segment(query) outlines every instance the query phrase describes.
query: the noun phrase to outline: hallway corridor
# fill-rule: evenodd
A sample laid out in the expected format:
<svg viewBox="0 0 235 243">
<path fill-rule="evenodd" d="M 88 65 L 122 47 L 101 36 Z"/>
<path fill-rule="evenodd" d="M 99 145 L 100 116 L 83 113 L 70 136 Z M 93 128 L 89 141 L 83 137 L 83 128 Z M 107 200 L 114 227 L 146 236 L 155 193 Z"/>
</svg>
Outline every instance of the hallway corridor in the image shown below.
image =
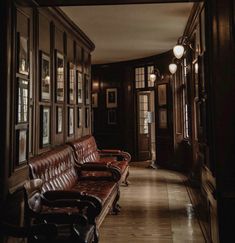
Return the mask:
<svg viewBox="0 0 235 243">
<path fill-rule="evenodd" d="M 182 181 L 180 174 L 172 171 L 147 169 L 145 163 L 132 163 L 130 170 L 130 187 L 121 187 L 121 196 L 120 200 L 121 212 L 118 216 L 112 215 L 107 216 L 100 229 L 100 242 L 104 243 L 188 243 L 192 242 L 199 243 L 205 242 L 198 222 L 194 214 L 192 206 L 185 187 Z"/>
</svg>

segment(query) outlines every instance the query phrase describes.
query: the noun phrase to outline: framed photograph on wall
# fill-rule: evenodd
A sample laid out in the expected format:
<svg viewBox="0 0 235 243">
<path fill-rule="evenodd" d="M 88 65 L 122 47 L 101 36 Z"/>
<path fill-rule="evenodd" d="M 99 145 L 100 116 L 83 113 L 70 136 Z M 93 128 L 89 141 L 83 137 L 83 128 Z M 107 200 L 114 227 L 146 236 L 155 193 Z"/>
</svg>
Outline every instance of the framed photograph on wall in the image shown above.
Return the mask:
<svg viewBox="0 0 235 243">
<path fill-rule="evenodd" d="M 89 108 L 85 108 L 85 128 L 89 128 L 89 116 L 90 118 L 89 113 Z"/>
<path fill-rule="evenodd" d="M 85 75 L 84 85 L 85 84 L 84 90 L 85 92 L 84 91 L 85 100 L 85 104 L 88 105 L 90 104 L 90 87 L 89 76 L 87 75 Z"/>
<path fill-rule="evenodd" d="M 64 56 L 60 53 L 57 51 L 55 51 L 56 59 L 56 78 L 56 101 L 59 102 L 63 102 L 64 100 Z"/>
<path fill-rule="evenodd" d="M 18 132 L 17 130 L 18 144 L 18 164 L 22 164 L 22 163 L 26 162 L 27 158 L 27 130 L 19 130 Z"/>
<path fill-rule="evenodd" d="M 68 135 L 70 136 L 74 134 L 74 108 L 70 107 L 68 109 Z"/>
<path fill-rule="evenodd" d="M 17 122 L 20 123 L 28 122 L 29 103 L 29 81 L 24 79 L 18 78 L 18 84 L 17 97 L 18 101 L 17 108 Z"/>
<path fill-rule="evenodd" d="M 98 106 L 98 93 L 93 93 L 92 96 L 92 108 L 97 108 Z"/>
<path fill-rule="evenodd" d="M 82 109 L 83 108 L 79 107 L 77 109 L 77 128 L 81 128 L 82 126 Z"/>
<path fill-rule="evenodd" d="M 62 133 L 63 127 L 63 108 L 61 107 L 57 107 L 56 110 L 56 132 L 58 133 Z"/>
<path fill-rule="evenodd" d="M 46 54 L 42 52 L 40 52 L 40 74 L 41 92 L 41 100 L 44 101 L 50 101 L 51 97 L 51 92 L 50 75 L 50 59 L 49 55 Z"/>
<path fill-rule="evenodd" d="M 106 89 L 106 107 L 109 108 L 116 108 L 117 106 L 117 88 L 108 88 L 110 89 Z"/>
<path fill-rule="evenodd" d="M 166 105 L 167 103 L 167 93 L 166 84 L 159 84 L 158 87 L 158 104 L 159 106 Z"/>
<path fill-rule="evenodd" d="M 50 107 L 42 106 L 41 109 L 41 146 L 44 147 L 49 145 L 50 143 L 50 112 Z"/>
<path fill-rule="evenodd" d="M 116 110 L 114 109 L 109 109 L 108 112 L 108 124 L 111 125 L 116 125 L 117 123 L 117 119 Z"/>
<path fill-rule="evenodd" d="M 167 124 L 167 109 L 161 109 L 163 108 L 159 109 L 159 128 L 164 129 L 166 129 L 168 127 Z"/>
<path fill-rule="evenodd" d="M 29 74 L 29 43 L 28 38 L 23 36 L 18 32 L 17 35 L 17 59 L 18 72 L 20 73 L 28 76 Z"/>
<path fill-rule="evenodd" d="M 82 73 L 77 70 L 76 72 L 77 88 L 77 104 L 82 104 L 83 102 L 83 77 Z"/>
<path fill-rule="evenodd" d="M 75 98 L 75 65 L 71 62 L 69 62 L 68 65 L 68 98 L 69 104 L 74 104 Z"/>
</svg>

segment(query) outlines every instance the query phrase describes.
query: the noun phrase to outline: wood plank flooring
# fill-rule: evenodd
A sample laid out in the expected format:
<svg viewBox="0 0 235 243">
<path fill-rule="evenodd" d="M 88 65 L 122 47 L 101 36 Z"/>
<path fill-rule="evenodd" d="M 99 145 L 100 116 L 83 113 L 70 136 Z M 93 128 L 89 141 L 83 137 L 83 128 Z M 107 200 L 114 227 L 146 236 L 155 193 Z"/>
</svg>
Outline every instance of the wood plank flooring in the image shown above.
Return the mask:
<svg viewBox="0 0 235 243">
<path fill-rule="evenodd" d="M 205 243 L 204 239 L 189 198 L 180 173 L 159 169 L 157 170 L 146 168 L 146 163 L 131 163 L 130 175 L 129 179 L 131 184 L 127 187 L 121 187 L 121 197 L 119 202 L 122 208 L 119 215 L 108 215 L 100 227 L 100 243 L 187 243 Z"/>
</svg>

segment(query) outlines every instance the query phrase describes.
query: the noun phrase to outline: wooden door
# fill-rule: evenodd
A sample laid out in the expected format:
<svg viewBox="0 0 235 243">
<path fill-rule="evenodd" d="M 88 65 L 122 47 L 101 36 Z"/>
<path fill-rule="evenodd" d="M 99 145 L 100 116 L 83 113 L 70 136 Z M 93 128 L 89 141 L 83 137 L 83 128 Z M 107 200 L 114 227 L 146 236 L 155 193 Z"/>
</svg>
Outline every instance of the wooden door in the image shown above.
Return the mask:
<svg viewBox="0 0 235 243">
<path fill-rule="evenodd" d="M 138 144 L 138 160 L 142 161 L 151 159 L 151 130 L 149 121 L 148 116 L 150 109 L 150 92 L 146 92 L 142 91 L 144 92 L 138 92 L 137 95 L 137 124 Z"/>
<path fill-rule="evenodd" d="M 171 167 L 171 159 L 173 155 L 174 148 L 173 133 L 173 123 L 172 106 L 172 102 L 170 89 L 169 84 L 170 80 L 166 80 L 161 81 L 163 82 L 157 84 L 156 89 L 157 96 L 156 105 L 156 157 L 157 165 L 159 165 L 165 167 Z"/>
</svg>

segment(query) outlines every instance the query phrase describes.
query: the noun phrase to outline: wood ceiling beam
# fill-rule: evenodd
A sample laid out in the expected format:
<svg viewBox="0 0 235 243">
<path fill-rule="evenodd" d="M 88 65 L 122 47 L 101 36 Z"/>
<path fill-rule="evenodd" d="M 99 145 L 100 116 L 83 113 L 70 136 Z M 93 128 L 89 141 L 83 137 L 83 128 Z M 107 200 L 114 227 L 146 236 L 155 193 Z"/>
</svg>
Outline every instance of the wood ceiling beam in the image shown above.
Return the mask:
<svg viewBox="0 0 235 243">
<path fill-rule="evenodd" d="M 136 4 L 145 4 L 164 3 L 169 3 L 188 2 L 202 2 L 199 0 L 24 0 L 24 6 L 27 1 L 30 6 L 30 2 L 32 1 L 32 5 L 35 5 L 43 7 L 66 6 L 83 6 L 102 5 L 117 5 Z M 20 3 L 20 1 L 17 2 Z"/>
</svg>

